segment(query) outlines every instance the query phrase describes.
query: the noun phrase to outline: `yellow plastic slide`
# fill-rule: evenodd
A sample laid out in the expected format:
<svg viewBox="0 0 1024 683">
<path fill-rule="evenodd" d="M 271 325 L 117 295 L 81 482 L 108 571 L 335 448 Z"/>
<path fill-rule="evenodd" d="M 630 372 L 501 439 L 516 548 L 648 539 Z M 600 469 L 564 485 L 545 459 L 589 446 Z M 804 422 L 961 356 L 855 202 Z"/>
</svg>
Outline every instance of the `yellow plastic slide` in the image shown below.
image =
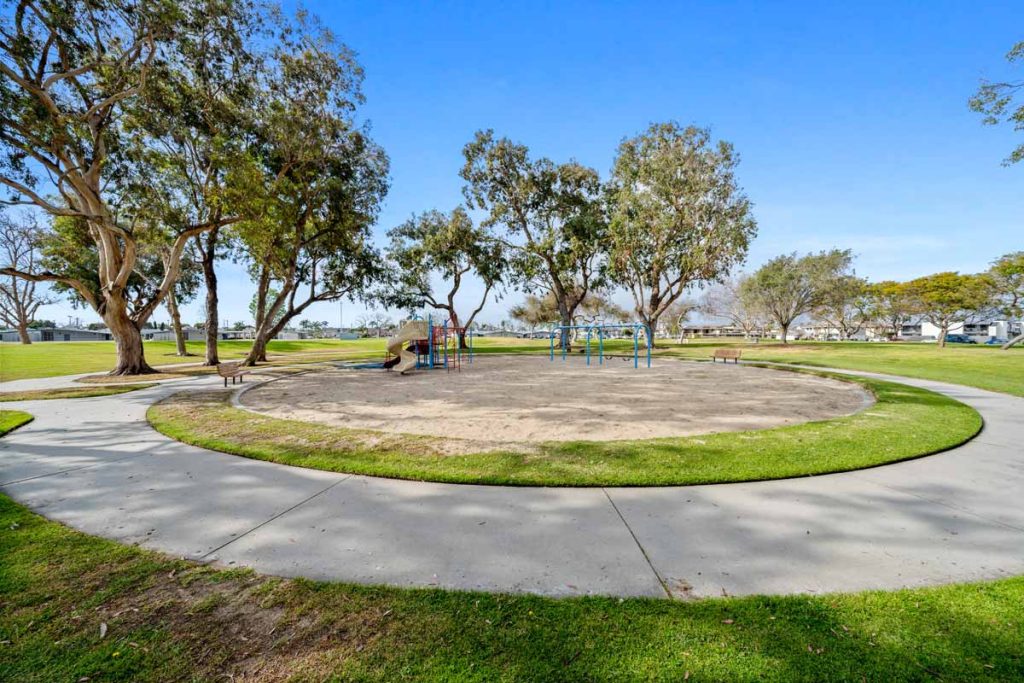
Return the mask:
<svg viewBox="0 0 1024 683">
<path fill-rule="evenodd" d="M 426 320 L 410 320 L 403 325 L 395 336 L 388 338 L 386 347 L 389 352 L 400 357 L 400 362 L 393 368 L 400 373 L 405 374 L 416 367 L 417 357 L 416 353 L 405 348 L 409 342 L 420 339 L 426 339 L 429 334 Z"/>
</svg>

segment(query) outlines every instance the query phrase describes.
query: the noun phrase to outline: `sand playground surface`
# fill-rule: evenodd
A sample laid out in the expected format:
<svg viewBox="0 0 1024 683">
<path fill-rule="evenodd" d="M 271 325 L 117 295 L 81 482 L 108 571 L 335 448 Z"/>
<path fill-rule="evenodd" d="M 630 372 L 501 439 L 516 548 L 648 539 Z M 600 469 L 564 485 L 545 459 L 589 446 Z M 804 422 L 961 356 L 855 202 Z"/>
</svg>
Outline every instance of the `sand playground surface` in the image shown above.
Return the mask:
<svg viewBox="0 0 1024 683">
<path fill-rule="evenodd" d="M 577 440 L 626 440 L 769 428 L 852 414 L 872 404 L 871 395 L 858 385 L 809 375 L 752 367 L 655 359 L 650 369 L 614 358 L 586 367 L 583 357 L 549 360 L 547 356 L 477 356 L 473 364 L 464 364 L 461 372 L 416 371 L 407 375 L 372 369 L 329 369 L 288 377 L 251 388 L 239 398 L 243 408 L 274 416 L 352 428 L 490 442 L 514 443 Z"/>
</svg>

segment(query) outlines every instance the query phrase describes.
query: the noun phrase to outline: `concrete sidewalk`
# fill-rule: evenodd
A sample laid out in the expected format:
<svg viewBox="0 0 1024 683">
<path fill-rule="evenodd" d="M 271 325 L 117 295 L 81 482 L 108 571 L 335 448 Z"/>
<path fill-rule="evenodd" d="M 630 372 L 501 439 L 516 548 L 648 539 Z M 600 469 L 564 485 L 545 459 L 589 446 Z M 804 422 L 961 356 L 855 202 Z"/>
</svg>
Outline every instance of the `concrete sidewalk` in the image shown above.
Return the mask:
<svg viewBox="0 0 1024 683">
<path fill-rule="evenodd" d="M 770 482 L 659 488 L 516 488 L 423 483 L 319 472 L 216 453 L 175 442 L 153 431 L 144 420 L 147 406 L 166 395 L 188 389 L 217 388 L 220 379 L 203 377 L 110 397 L 6 404 L 35 414 L 37 420 L 0 439 L 0 489 L 30 508 L 82 531 L 186 557 L 248 567 L 265 573 L 333 580 L 563 595 L 596 594 L 687 597 L 764 593 L 798 593 L 916 586 L 1024 574 L 1024 399 L 961 386 L 901 378 L 885 378 L 946 393 L 977 408 L 987 423 L 981 435 L 962 447 L 930 457 L 857 472 Z"/>
</svg>

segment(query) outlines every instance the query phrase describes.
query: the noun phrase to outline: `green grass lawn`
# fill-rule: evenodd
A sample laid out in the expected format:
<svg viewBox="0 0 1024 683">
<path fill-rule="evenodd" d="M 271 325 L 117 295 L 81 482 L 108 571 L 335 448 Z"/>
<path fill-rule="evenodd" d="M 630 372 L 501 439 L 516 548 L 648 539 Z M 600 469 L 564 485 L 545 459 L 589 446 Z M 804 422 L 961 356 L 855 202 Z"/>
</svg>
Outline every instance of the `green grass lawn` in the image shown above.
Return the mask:
<svg viewBox="0 0 1024 683">
<path fill-rule="evenodd" d="M 145 383 L 141 384 L 124 384 L 113 386 L 98 386 L 76 387 L 36 390 L 8 392 L 0 392 L 0 402 L 81 398 L 99 397 L 125 393 L 157 386 L 153 383 Z"/>
<path fill-rule="evenodd" d="M 0 410 L 0 437 L 19 427 L 32 421 L 33 416 L 28 413 L 20 411 L 4 410 Z"/>
<path fill-rule="evenodd" d="M 784 346 L 775 343 L 749 344 L 696 341 L 682 345 L 660 340 L 657 352 L 689 358 L 708 359 L 716 346 L 741 346 L 745 359 L 802 364 L 877 372 L 957 383 L 1024 397 L 1024 347 L 1004 351 L 985 345 L 953 345 L 941 350 L 933 344 L 901 343 L 827 343 L 799 342 Z M 104 371 L 114 366 L 113 342 L 53 342 L 28 345 L 0 343 L 0 381 Z M 384 352 L 384 339 L 272 341 L 269 348 L 272 359 L 302 361 L 380 358 Z M 545 353 L 548 347 L 548 341 L 501 338 L 479 338 L 474 341 L 476 353 Z M 202 342 L 189 342 L 188 349 L 195 356 L 175 357 L 173 341 L 146 343 L 147 359 L 153 366 L 201 362 L 203 350 Z M 222 341 L 219 347 L 224 361 L 243 358 L 251 343 L 247 341 Z M 608 349 L 617 353 L 631 353 L 632 343 L 615 341 L 608 344 Z"/>
<path fill-rule="evenodd" d="M 0 381 L 109 371 L 115 364 L 116 355 L 113 342 L 42 342 L 29 345 L 10 343 L 0 343 Z M 361 339 L 357 340 L 331 340 L 271 341 L 268 347 L 268 359 L 273 360 L 291 359 L 301 361 L 383 358 L 385 351 L 385 339 Z M 191 356 L 180 357 L 175 355 L 174 341 L 152 341 L 144 343 L 147 361 L 154 367 L 202 362 L 205 344 L 198 341 L 188 342 L 186 347 Z M 483 353 L 499 351 L 518 352 L 547 349 L 547 341 L 480 338 L 474 341 L 475 351 Z M 225 361 L 239 360 L 246 355 L 252 342 L 243 340 L 225 340 L 218 344 L 220 358 Z"/>
<path fill-rule="evenodd" d="M 218 570 L 82 534 L 37 516 L 0 494 L 0 679 L 19 683 L 203 681 L 641 681 L 1007 681 L 1024 679 L 1024 578 L 915 590 L 815 596 L 720 598 L 686 603 L 649 599 L 581 598 L 566 599 L 377 587 L 264 577 L 244 570 Z"/>
<path fill-rule="evenodd" d="M 977 345 L 950 345 L 942 349 L 933 344 L 915 343 L 819 342 L 797 342 L 785 346 L 776 343 L 746 344 L 695 341 L 687 344 L 658 343 L 665 347 L 657 352 L 688 358 L 709 359 L 714 348 L 721 346 L 742 349 L 744 359 L 811 365 L 882 373 L 961 384 L 1024 397 L 1024 346 L 1004 351 L 995 346 Z"/>
<path fill-rule="evenodd" d="M 186 443 L 252 458 L 324 470 L 409 479 L 460 483 L 557 486 L 676 485 L 762 480 L 852 470 L 937 452 L 962 443 L 979 432 L 983 421 L 974 409 L 945 396 L 895 383 L 857 379 L 878 398 L 874 405 L 851 416 L 772 429 L 636 441 L 590 442 L 552 442 L 518 452 L 512 443 L 499 450 L 454 454 L 441 448 L 452 440 L 349 429 L 260 415 L 230 406 L 228 392 L 181 393 L 151 407 L 147 416 L 156 430 Z"/>
<path fill-rule="evenodd" d="M 108 371 L 114 366 L 116 357 L 114 342 L 50 342 L 27 345 L 8 343 L 0 344 L 0 381 Z M 300 356 L 326 353 L 344 357 L 348 355 L 379 352 L 383 356 L 384 340 L 371 339 L 350 341 L 328 340 L 272 341 L 267 349 L 270 355 Z M 181 357 L 175 355 L 174 341 L 152 341 L 144 343 L 147 361 L 154 366 L 172 365 L 202 362 L 205 346 L 203 342 L 187 342 L 189 356 Z M 221 360 L 238 360 L 244 357 L 251 346 L 251 341 L 227 340 L 219 343 L 218 347 Z"/>
</svg>

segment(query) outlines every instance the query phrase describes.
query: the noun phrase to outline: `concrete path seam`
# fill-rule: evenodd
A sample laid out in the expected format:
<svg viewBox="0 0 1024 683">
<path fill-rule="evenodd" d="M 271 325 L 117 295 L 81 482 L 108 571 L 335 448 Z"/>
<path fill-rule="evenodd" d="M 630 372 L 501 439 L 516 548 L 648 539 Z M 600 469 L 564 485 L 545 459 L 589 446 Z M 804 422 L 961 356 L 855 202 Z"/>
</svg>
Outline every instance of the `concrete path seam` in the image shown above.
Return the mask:
<svg viewBox="0 0 1024 683">
<path fill-rule="evenodd" d="M 265 526 L 302 506 L 340 484 L 352 478 L 355 475 L 349 474 L 343 477 L 281 512 L 276 514 L 241 534 L 222 544 L 214 548 L 197 559 L 202 562 L 211 555 L 219 551 Z"/>
<path fill-rule="evenodd" d="M 636 534 L 631 527 L 606 489 L 602 487 L 602 491 L 608 500 L 610 504 L 630 534 L 644 559 L 669 599 L 673 599 L 674 597 L 666 582 L 655 567 L 645 549 Z"/>
</svg>

